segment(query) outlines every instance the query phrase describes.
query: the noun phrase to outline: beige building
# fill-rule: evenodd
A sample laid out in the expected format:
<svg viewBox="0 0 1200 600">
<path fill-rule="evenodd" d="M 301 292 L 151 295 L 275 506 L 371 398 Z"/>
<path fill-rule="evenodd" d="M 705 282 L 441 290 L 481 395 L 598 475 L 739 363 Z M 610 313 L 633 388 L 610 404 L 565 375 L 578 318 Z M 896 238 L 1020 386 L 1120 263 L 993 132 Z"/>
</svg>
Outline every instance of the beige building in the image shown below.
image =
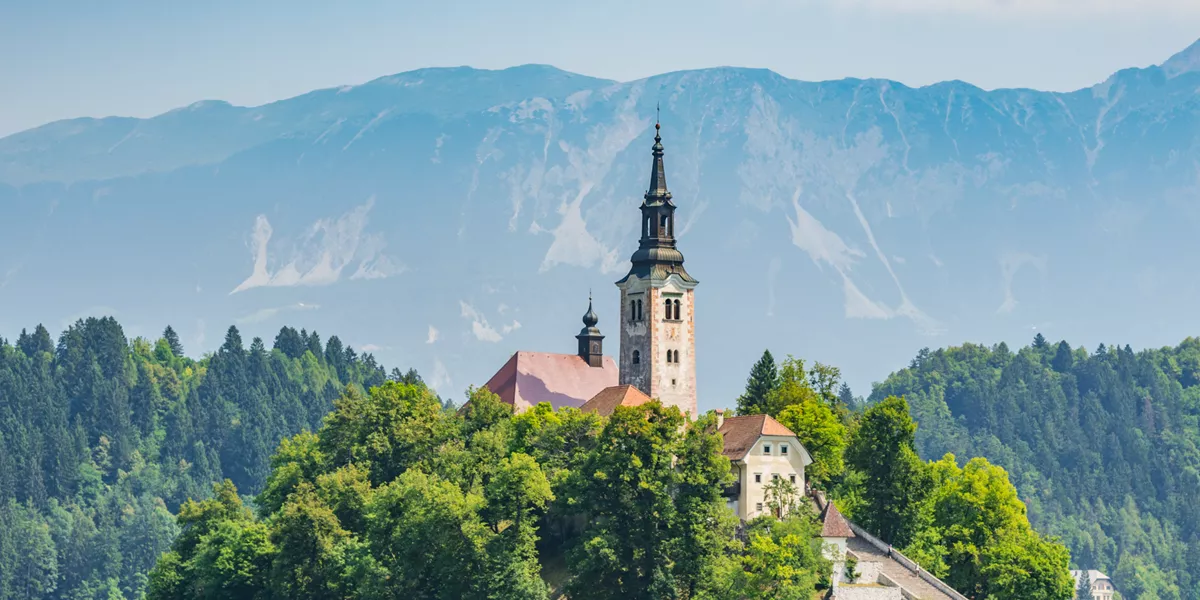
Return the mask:
<svg viewBox="0 0 1200 600">
<path fill-rule="evenodd" d="M 1077 598 L 1077 600 L 1113 600 L 1115 589 L 1110 578 L 1102 572 L 1093 569 L 1086 571 L 1089 579 L 1091 588 L 1091 595 L 1090 599 L 1084 598 Z M 1082 575 L 1085 571 L 1081 570 L 1072 570 L 1071 574 L 1075 582 L 1076 589 L 1078 589 Z"/>
<path fill-rule="evenodd" d="M 793 485 L 796 494 L 794 501 L 796 506 L 804 506 L 806 490 L 805 468 L 814 461 L 792 431 L 768 415 L 735 416 L 726 418 L 718 411 L 718 428 L 724 439 L 724 455 L 730 459 L 736 482 L 726 490 L 727 504 L 742 521 L 771 513 L 772 500 L 769 496 L 767 487 L 773 480 L 782 479 Z"/>
</svg>

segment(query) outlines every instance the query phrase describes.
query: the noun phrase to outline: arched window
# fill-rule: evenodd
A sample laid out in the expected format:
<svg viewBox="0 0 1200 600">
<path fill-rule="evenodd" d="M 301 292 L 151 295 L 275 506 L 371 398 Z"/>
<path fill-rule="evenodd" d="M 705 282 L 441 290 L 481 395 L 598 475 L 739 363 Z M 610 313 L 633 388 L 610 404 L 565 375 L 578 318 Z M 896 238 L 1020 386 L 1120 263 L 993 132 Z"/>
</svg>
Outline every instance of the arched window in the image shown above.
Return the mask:
<svg viewBox="0 0 1200 600">
<path fill-rule="evenodd" d="M 681 303 L 678 299 L 674 301 L 674 320 L 681 320 Z"/>
<path fill-rule="evenodd" d="M 677 364 L 680 362 L 679 355 L 679 351 L 675 349 L 674 354 L 673 362 Z"/>
<path fill-rule="evenodd" d="M 638 299 L 637 302 L 637 321 L 641 321 L 643 318 L 643 305 L 642 300 Z"/>
<path fill-rule="evenodd" d="M 634 350 L 632 354 L 632 363 L 636 365 L 641 363 L 640 362 L 640 353 L 638 350 Z"/>
<path fill-rule="evenodd" d="M 666 362 L 671 364 L 672 360 L 672 351 L 667 349 L 666 354 Z"/>
<path fill-rule="evenodd" d="M 668 220 L 667 216 L 663 215 L 660 219 L 659 237 L 664 237 L 668 236 Z"/>
<path fill-rule="evenodd" d="M 636 311 L 636 301 L 631 299 L 630 314 L 630 322 L 636 322 L 637 318 Z"/>
<path fill-rule="evenodd" d="M 672 302 L 669 298 L 664 301 L 665 312 L 664 315 L 664 320 L 670 320 L 672 313 Z"/>
</svg>

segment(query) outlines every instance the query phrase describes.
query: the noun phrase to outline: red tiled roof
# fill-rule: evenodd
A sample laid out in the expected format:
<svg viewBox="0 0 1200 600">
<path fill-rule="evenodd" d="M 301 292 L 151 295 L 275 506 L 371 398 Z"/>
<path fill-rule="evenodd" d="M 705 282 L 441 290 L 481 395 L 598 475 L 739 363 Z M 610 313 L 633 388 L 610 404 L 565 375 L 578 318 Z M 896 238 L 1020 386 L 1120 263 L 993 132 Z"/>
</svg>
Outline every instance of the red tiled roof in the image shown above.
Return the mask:
<svg viewBox="0 0 1200 600">
<path fill-rule="evenodd" d="M 602 390 L 580 407 L 581 412 L 594 412 L 602 416 L 610 416 L 617 406 L 638 406 L 647 402 L 652 399 L 633 385 L 620 385 L 606 388 Z"/>
<path fill-rule="evenodd" d="M 827 501 L 824 509 L 821 513 L 820 518 L 822 525 L 821 537 L 844 538 L 851 538 L 856 537 L 847 520 L 842 516 L 833 501 Z"/>
<path fill-rule="evenodd" d="M 791 436 L 795 438 L 795 434 L 786 427 L 768 415 L 754 415 L 730 417 L 725 418 L 723 423 L 719 430 L 724 439 L 724 446 L 723 453 L 731 460 L 738 460 L 743 459 L 760 437 L 765 435 L 774 436 Z"/>
<path fill-rule="evenodd" d="M 565 406 L 579 407 L 602 390 L 618 383 L 618 368 L 611 357 L 603 357 L 602 367 L 592 367 L 578 355 L 529 352 L 520 351 L 514 354 L 492 377 L 485 385 L 490 390 L 519 412 L 543 402 L 549 402 L 556 410 Z"/>
</svg>

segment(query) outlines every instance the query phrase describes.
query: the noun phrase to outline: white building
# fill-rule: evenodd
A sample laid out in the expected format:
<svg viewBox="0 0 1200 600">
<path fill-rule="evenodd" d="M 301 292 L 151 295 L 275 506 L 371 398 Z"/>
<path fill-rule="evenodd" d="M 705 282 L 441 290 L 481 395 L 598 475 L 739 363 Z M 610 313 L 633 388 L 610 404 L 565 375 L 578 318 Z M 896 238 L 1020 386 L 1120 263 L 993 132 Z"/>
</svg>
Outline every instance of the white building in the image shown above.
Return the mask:
<svg viewBox="0 0 1200 600">
<path fill-rule="evenodd" d="M 1091 600 L 1113 600 L 1115 589 L 1110 578 L 1102 572 L 1093 569 L 1086 571 L 1090 582 L 1091 592 Z M 1085 571 L 1081 570 L 1072 570 L 1071 574 L 1075 582 L 1075 586 L 1078 591 L 1081 577 Z M 1077 600 L 1090 600 L 1085 598 L 1080 598 Z"/>
<path fill-rule="evenodd" d="M 724 439 L 724 455 L 730 459 L 737 480 L 726 492 L 727 504 L 741 520 L 749 520 L 770 512 L 771 500 L 768 496 L 767 484 L 781 478 L 792 484 L 796 492 L 795 503 L 802 504 L 806 492 L 805 467 L 814 461 L 792 431 L 768 415 L 735 416 L 726 418 L 718 411 L 718 428 Z"/>
</svg>

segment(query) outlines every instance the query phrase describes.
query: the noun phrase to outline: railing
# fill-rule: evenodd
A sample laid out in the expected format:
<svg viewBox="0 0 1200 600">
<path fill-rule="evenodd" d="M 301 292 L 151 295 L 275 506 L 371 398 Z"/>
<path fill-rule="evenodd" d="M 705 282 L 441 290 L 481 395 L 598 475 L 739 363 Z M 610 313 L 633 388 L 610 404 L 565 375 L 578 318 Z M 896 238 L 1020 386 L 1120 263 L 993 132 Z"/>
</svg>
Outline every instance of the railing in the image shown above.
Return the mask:
<svg viewBox="0 0 1200 600">
<path fill-rule="evenodd" d="M 853 532 L 858 536 L 891 558 L 896 562 L 933 587 L 955 600 L 969 600 L 969 599 L 923 569 L 916 563 L 889 545 L 880 540 L 851 521 L 847 520 Z"/>
</svg>

